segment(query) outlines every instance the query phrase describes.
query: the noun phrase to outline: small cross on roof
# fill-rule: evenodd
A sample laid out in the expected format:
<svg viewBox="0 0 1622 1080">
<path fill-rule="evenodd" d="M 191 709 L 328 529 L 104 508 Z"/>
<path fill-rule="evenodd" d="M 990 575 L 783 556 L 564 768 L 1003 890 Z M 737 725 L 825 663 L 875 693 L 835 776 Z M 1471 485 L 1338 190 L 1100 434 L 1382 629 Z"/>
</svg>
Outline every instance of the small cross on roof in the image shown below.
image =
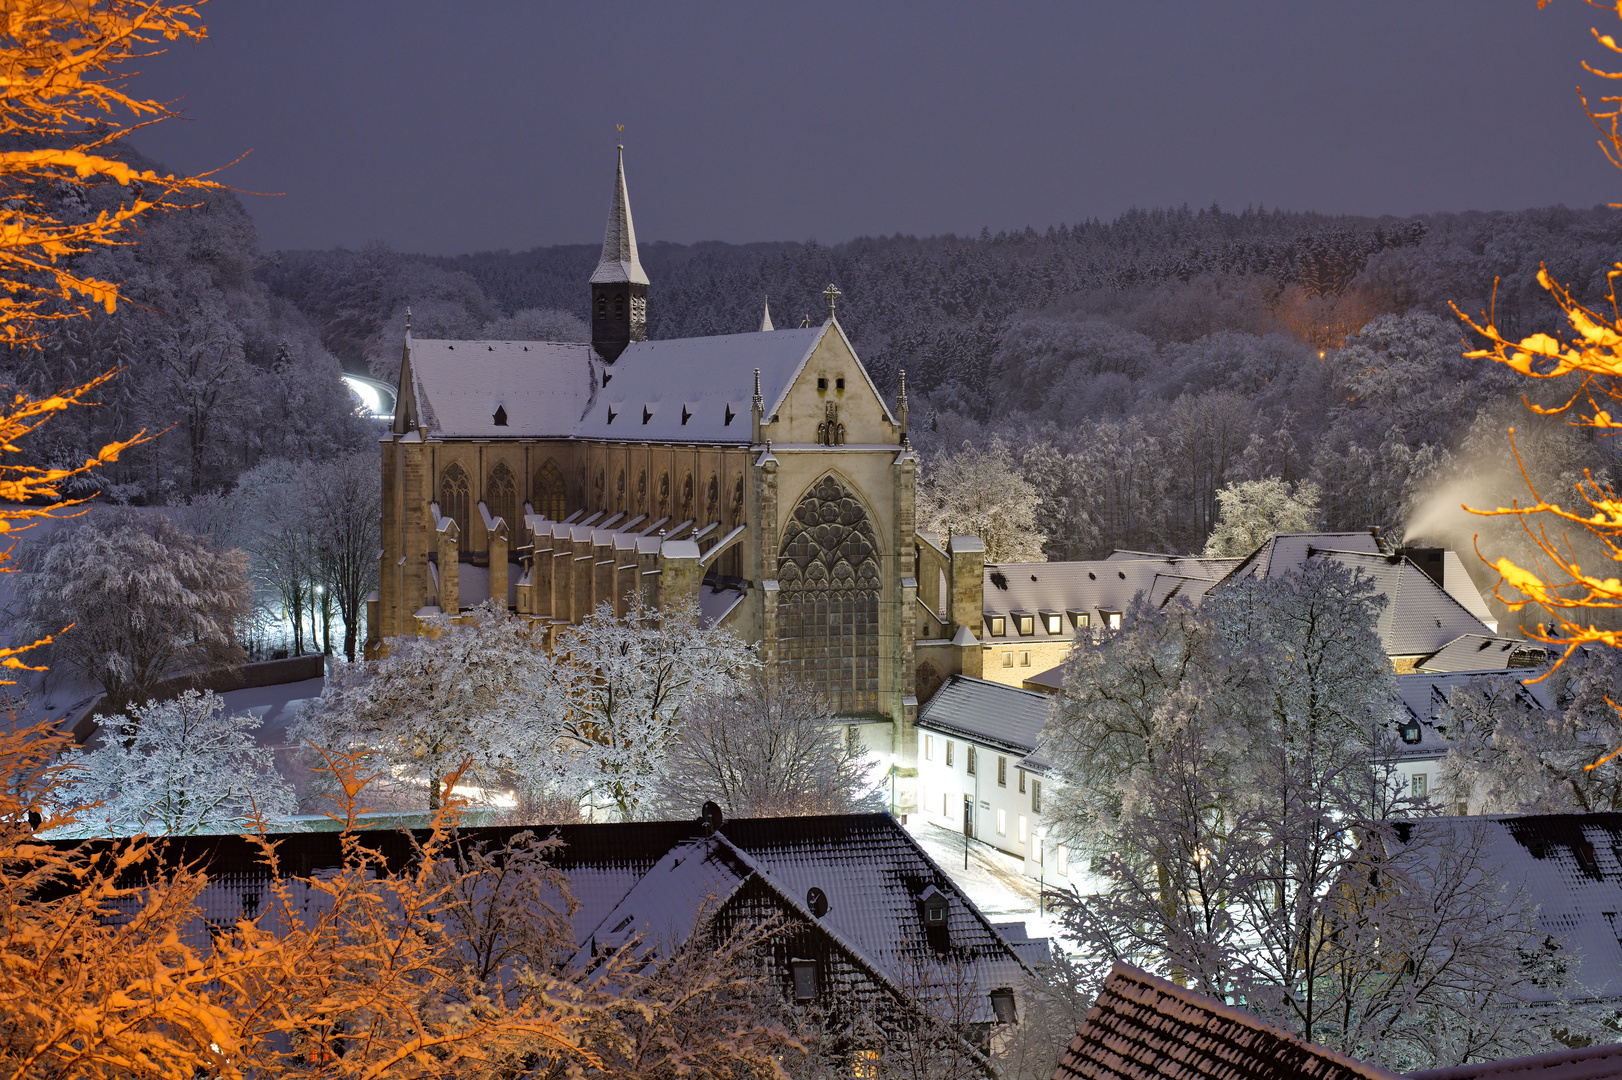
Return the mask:
<svg viewBox="0 0 1622 1080">
<path fill-rule="evenodd" d="M 828 287 L 823 293 L 828 302 L 830 317 L 834 314 L 836 300 L 843 294 L 831 282 Z"/>
</svg>

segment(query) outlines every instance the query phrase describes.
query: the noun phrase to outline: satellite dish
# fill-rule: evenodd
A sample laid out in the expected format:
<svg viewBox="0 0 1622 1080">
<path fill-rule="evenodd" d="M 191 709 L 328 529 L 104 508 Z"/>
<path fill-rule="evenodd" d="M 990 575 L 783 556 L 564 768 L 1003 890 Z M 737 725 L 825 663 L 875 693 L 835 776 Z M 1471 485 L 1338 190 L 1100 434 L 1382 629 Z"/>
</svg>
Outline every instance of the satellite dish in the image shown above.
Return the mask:
<svg viewBox="0 0 1622 1080">
<path fill-rule="evenodd" d="M 815 917 L 820 918 L 825 915 L 829 908 L 828 899 L 823 890 L 818 887 L 811 887 L 806 894 L 806 905 Z"/>
<path fill-rule="evenodd" d="M 701 817 L 706 835 L 712 835 L 720 830 L 724 822 L 724 818 L 721 808 L 713 801 L 706 801 L 703 805 L 701 812 Z"/>
</svg>

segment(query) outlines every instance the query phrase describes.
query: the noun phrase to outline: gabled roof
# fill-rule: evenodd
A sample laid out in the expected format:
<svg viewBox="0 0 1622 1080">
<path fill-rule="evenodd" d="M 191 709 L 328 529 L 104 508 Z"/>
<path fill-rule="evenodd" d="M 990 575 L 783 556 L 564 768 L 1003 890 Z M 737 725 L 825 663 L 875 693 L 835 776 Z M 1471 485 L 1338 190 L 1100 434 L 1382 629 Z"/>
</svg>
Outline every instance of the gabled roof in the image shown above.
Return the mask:
<svg viewBox="0 0 1622 1080">
<path fill-rule="evenodd" d="M 1434 672 L 1425 671 L 1396 675 L 1399 696 L 1409 716 L 1420 722 L 1420 742 L 1401 745 L 1400 756 L 1405 759 L 1438 757 L 1446 754 L 1463 733 L 1448 728 L 1440 722 L 1441 710 L 1454 689 L 1482 679 L 1505 678 L 1507 673 L 1498 671 L 1454 672 Z M 1544 709 L 1550 707 L 1548 682 L 1522 687 L 1517 692 L 1518 697 L 1529 709 Z M 1535 672 L 1524 672 L 1529 676 Z"/>
<path fill-rule="evenodd" d="M 408 338 L 402 376 L 401 398 L 414 401 L 419 422 L 432 434 L 451 437 L 499 438 L 537 438 L 571 434 L 593 393 L 592 349 L 588 344 L 481 340 L 464 341 Z M 498 404 L 506 414 L 507 426 L 498 426 L 493 422 Z"/>
<path fill-rule="evenodd" d="M 1278 533 L 1271 536 L 1226 575 L 1224 582 L 1246 576 L 1271 578 L 1301 567 L 1313 553 L 1328 550 L 1380 555 L 1382 550 L 1377 539 L 1367 531 L 1338 533 Z"/>
<path fill-rule="evenodd" d="M 1053 1080 L 1124 1078 L 1196 1080 L 1397 1080 L 1397 1075 L 1280 1031 L 1249 1013 L 1124 964 L 1116 963 L 1053 1074 Z"/>
<path fill-rule="evenodd" d="M 1010 620 L 1002 636 L 990 636 L 989 627 L 982 627 L 984 640 L 990 645 L 999 642 L 1069 640 L 1078 628 L 1069 612 L 1088 612 L 1091 627 L 1096 627 L 1102 611 L 1123 611 L 1141 591 L 1153 605 L 1162 606 L 1174 597 L 1196 604 L 1201 596 L 1238 563 L 1238 559 L 1171 556 L 1117 551 L 1105 560 L 1058 562 L 1000 563 L 985 565 L 983 583 L 983 607 L 985 616 L 1020 613 L 1064 612 L 1060 634 L 1048 634 L 1040 622 L 1033 624 L 1033 634 L 1020 636 L 1017 624 Z"/>
<path fill-rule="evenodd" d="M 630 210 L 623 163 L 623 145 L 619 149 L 615 184 L 600 262 L 590 279 L 591 283 L 621 283 L 626 282 L 647 285 L 649 281 L 639 261 L 634 227 Z"/>
<path fill-rule="evenodd" d="M 1049 695 L 954 673 L 918 712 L 917 727 L 1004 747 L 1018 753 L 1029 754 L 1037 749 L 1053 701 Z"/>
<path fill-rule="evenodd" d="M 1478 634 L 1466 634 L 1448 643 L 1436 652 L 1416 663 L 1416 670 L 1430 672 L 1501 671 L 1514 666 L 1518 668 L 1532 666 L 1528 661 L 1534 659 L 1540 664 L 1545 656 L 1541 646 L 1531 645 L 1523 640 Z"/>
</svg>

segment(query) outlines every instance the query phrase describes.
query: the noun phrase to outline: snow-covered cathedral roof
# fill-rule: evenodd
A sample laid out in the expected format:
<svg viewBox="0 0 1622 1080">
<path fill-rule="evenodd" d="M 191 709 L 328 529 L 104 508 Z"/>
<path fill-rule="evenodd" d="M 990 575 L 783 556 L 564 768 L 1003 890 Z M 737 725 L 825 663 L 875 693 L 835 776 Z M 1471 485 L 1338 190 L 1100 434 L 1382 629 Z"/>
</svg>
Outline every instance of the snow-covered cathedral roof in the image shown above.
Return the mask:
<svg viewBox="0 0 1622 1080">
<path fill-rule="evenodd" d="M 649 280 L 639 261 L 634 228 L 629 203 L 623 163 L 623 147 L 621 145 L 613 197 L 600 262 L 590 279 L 590 283 L 631 283 L 647 285 Z"/>
</svg>

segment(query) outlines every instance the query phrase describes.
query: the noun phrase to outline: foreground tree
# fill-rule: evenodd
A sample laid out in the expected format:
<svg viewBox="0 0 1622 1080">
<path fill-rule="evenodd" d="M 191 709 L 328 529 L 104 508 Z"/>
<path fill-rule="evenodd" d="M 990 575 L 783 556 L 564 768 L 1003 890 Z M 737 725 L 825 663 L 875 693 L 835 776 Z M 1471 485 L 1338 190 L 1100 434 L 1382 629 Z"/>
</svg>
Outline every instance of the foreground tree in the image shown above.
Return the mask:
<svg viewBox="0 0 1622 1080">
<path fill-rule="evenodd" d="M 976 535 L 983 540 L 987 562 L 1042 561 L 1045 538 L 1037 529 L 1037 513 L 1041 500 L 1038 491 L 1016 470 L 1011 453 L 1003 443 L 995 439 L 985 451 L 966 443 L 957 451 L 936 456 L 919 486 L 918 517 L 927 530 L 949 535 Z"/>
<path fill-rule="evenodd" d="M 423 634 L 393 637 L 381 659 L 337 669 L 327 680 L 321 696 L 296 723 L 292 732 L 299 741 L 328 750 L 372 753 L 393 779 L 421 793 L 429 810 L 439 809 L 438 778 L 457 767 L 468 782 L 492 789 L 506 789 L 516 768 L 547 753 L 544 730 L 534 725 L 535 703 L 522 698 L 526 690 L 536 690 L 548 701 L 554 663 L 531 637 L 530 624 L 511 615 L 503 605 L 487 601 L 458 621 L 443 615 L 427 620 Z"/>
<path fill-rule="evenodd" d="M 714 801 L 730 817 L 770 817 L 852 813 L 874 803 L 876 794 L 869 776 L 873 763 L 830 710 L 815 688 L 780 679 L 774 684 L 759 676 L 736 686 L 700 695 L 689 703 L 678 722 L 658 791 L 664 815 L 673 820 L 692 816 L 705 801 Z"/>
<path fill-rule="evenodd" d="M 527 712 L 544 731 L 553 756 L 539 761 L 532 783 L 579 792 L 624 820 L 637 820 L 652 811 L 661 779 L 669 773 L 669 755 L 691 703 L 702 695 L 729 692 L 758 666 L 748 647 L 729 629 L 702 626 L 697 604 L 683 600 L 655 609 L 633 593 L 624 618 L 616 617 L 612 603 L 605 602 L 577 625 L 566 628 L 555 643 L 556 667 L 533 669 Z"/>
<path fill-rule="evenodd" d="M 237 550 L 218 551 L 208 542 L 180 530 L 165 517 L 104 510 L 86 521 L 58 527 L 32 555 L 33 564 L 19 591 L 26 625 L 42 636 L 70 621 L 73 626 L 53 644 L 53 653 L 62 665 L 101 685 L 111 703 L 118 707 L 150 697 L 161 679 L 181 671 L 200 671 L 239 660 L 235 631 L 249 608 L 245 557 Z"/>
<path fill-rule="evenodd" d="M 1319 490 L 1311 481 L 1302 481 L 1293 486 L 1277 477 L 1259 480 L 1231 483 L 1216 494 L 1220 509 L 1217 524 L 1207 541 L 1203 554 L 1208 557 L 1241 557 L 1249 554 L 1275 533 L 1297 533 L 1311 531 L 1318 527 L 1319 507 Z"/>
<path fill-rule="evenodd" d="M 58 0 L 18 0 L 8 6 L 0 49 L 5 78 L 0 100 L 0 133 L 7 137 L 8 148 L 0 152 L 0 185 L 7 195 L 0 210 L 0 341 L 13 345 L 34 342 L 49 322 L 86 315 L 81 301 L 113 311 L 119 298 L 119 284 L 82 273 L 75 256 L 122 241 L 152 211 L 182 207 L 188 193 L 220 186 L 209 181 L 135 169 L 110 154 L 130 131 L 173 115 L 165 104 L 127 92 L 131 62 L 162 53 L 161 42 L 202 40 L 207 34 L 193 5 L 139 0 L 98 0 L 89 4 Z M 81 190 L 111 181 L 129 192 L 117 208 L 84 220 L 62 220 L 48 208 L 59 190 Z"/>
<path fill-rule="evenodd" d="M 231 833 L 247 832 L 261 823 L 282 821 L 295 812 L 294 792 L 276 769 L 273 752 L 256 744 L 254 736 L 262 721 L 250 715 L 228 713 L 225 702 L 211 692 L 186 691 L 174 699 L 137 706 L 101 722 L 100 745 L 74 756 L 77 773 L 67 793 L 69 805 L 77 807 L 80 830 L 95 835 Z"/>
</svg>

